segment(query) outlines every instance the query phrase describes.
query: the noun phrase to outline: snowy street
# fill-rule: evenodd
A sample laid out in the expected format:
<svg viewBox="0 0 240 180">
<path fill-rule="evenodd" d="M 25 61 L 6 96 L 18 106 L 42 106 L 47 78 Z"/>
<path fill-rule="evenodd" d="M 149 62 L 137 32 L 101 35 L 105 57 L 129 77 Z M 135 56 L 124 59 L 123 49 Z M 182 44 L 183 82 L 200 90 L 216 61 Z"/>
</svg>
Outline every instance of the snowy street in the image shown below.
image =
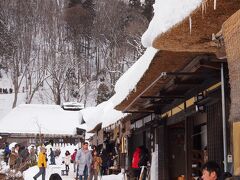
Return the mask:
<svg viewBox="0 0 240 180">
<path fill-rule="evenodd" d="M 65 165 L 63 164 L 59 164 L 61 165 L 48 165 L 47 169 L 46 170 L 46 179 L 49 179 L 50 175 L 54 173 L 59 173 L 57 174 L 61 175 L 61 170 L 65 169 Z M 39 168 L 38 170 L 37 166 L 33 166 L 35 167 L 29 168 L 26 172 L 25 170 L 24 176 L 24 180 L 32 180 L 34 175 L 38 172 Z M 71 164 L 70 167 L 70 171 L 68 176 L 65 175 L 60 177 L 62 177 L 62 180 L 73 180 L 76 176 L 76 175 L 73 171 L 73 164 Z M 123 177 L 120 173 L 119 175 L 115 175 L 103 176 L 101 179 L 99 176 L 99 179 L 106 180 L 122 180 L 123 178 Z M 41 177 L 37 178 L 40 179 L 41 179 Z"/>
</svg>

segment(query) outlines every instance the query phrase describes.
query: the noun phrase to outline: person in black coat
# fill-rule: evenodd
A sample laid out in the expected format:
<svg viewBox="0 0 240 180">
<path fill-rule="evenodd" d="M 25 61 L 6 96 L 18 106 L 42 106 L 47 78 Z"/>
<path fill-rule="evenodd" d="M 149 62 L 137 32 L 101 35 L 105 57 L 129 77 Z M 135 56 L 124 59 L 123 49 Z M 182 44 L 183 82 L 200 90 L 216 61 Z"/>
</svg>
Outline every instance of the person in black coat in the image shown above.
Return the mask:
<svg viewBox="0 0 240 180">
<path fill-rule="evenodd" d="M 49 154 L 50 158 L 50 165 L 55 165 L 56 164 L 55 161 L 55 154 L 53 150 L 52 149 L 51 147 L 50 149 L 50 156 Z"/>
<path fill-rule="evenodd" d="M 141 148 L 141 152 L 140 156 L 139 165 L 140 168 L 144 167 L 142 176 L 142 180 L 146 180 L 147 172 L 147 167 L 149 160 L 149 153 L 148 149 L 144 146 L 139 147 Z"/>
</svg>

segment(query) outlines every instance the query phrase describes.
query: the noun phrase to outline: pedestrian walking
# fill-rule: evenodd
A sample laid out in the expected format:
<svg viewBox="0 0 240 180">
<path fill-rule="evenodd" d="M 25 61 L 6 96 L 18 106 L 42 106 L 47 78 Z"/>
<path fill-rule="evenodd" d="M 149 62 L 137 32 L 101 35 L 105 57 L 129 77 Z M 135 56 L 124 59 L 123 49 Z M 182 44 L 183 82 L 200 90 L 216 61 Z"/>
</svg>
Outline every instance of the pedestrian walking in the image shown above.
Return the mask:
<svg viewBox="0 0 240 180">
<path fill-rule="evenodd" d="M 15 151 L 15 147 L 14 146 L 11 150 L 11 152 L 9 158 L 9 163 L 10 169 L 14 169 L 16 164 L 16 161 L 18 157 L 18 155 Z"/>
<path fill-rule="evenodd" d="M 46 170 L 47 164 L 46 151 L 45 147 L 41 147 L 40 150 L 40 152 L 38 158 L 38 162 L 39 172 L 32 178 L 35 180 L 40 176 L 42 175 L 42 180 L 45 180 Z"/>
<path fill-rule="evenodd" d="M 89 143 L 85 142 L 84 141 L 82 149 L 78 150 L 76 157 L 76 158 L 78 165 L 79 169 L 78 167 L 79 180 L 83 180 L 83 176 L 84 176 L 84 180 L 87 180 L 88 178 L 89 173 L 90 175 L 90 170 L 92 161 L 92 157 L 91 150 L 90 152 L 88 148 L 88 144 Z"/>
<path fill-rule="evenodd" d="M 30 158 L 30 162 L 31 166 L 32 166 L 36 165 L 37 161 L 37 158 L 34 146 L 31 146 L 29 157 Z"/>
<path fill-rule="evenodd" d="M 76 171 L 77 166 L 76 168 L 77 165 L 76 160 L 77 149 L 75 149 L 73 154 L 71 156 L 71 160 L 73 164 L 74 170 L 75 173 Z"/>
<path fill-rule="evenodd" d="M 9 148 L 9 145 L 6 141 L 5 145 L 4 154 L 4 161 L 8 166 L 8 162 L 11 151 Z"/>
<path fill-rule="evenodd" d="M 88 179 L 93 180 L 94 177 L 94 180 L 98 180 L 98 174 L 99 174 L 102 163 L 102 160 L 100 156 L 98 156 L 98 154 L 96 150 L 95 149 L 92 153 L 92 162 L 91 169 L 90 178 Z"/>
<path fill-rule="evenodd" d="M 50 156 L 49 154 L 50 160 L 50 165 L 55 165 L 56 164 L 55 161 L 55 154 L 53 150 L 52 149 L 51 147 L 50 149 Z"/>
<path fill-rule="evenodd" d="M 64 161 L 65 167 L 65 169 L 68 175 L 69 170 L 69 166 L 71 162 L 71 156 L 69 151 L 67 150 L 65 153 Z"/>
<path fill-rule="evenodd" d="M 20 167 L 21 163 L 21 158 L 19 154 L 20 145 L 19 144 L 15 144 L 14 149 L 15 147 L 15 152 L 17 156 L 16 163 L 15 164 L 15 168 L 18 169 Z"/>
<path fill-rule="evenodd" d="M 101 153 L 102 164 L 101 173 L 103 175 L 108 175 L 109 173 L 109 169 L 111 161 L 110 153 L 109 155 L 106 150 L 107 149 L 103 149 Z"/>
</svg>

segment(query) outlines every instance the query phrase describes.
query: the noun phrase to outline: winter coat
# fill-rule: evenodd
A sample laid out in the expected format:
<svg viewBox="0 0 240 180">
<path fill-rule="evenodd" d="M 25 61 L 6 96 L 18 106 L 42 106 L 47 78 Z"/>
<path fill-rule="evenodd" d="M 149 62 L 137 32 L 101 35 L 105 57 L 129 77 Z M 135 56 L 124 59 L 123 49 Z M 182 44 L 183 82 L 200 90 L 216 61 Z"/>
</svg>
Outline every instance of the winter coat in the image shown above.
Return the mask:
<svg viewBox="0 0 240 180">
<path fill-rule="evenodd" d="M 66 155 L 64 159 L 64 161 L 65 165 L 69 165 L 71 162 L 71 155 L 69 154 L 70 155 Z"/>
<path fill-rule="evenodd" d="M 45 167 L 46 168 L 47 167 L 46 154 L 41 152 L 40 151 L 38 158 L 38 167 L 40 168 L 41 167 Z"/>
<path fill-rule="evenodd" d="M 9 157 L 9 164 L 10 166 L 14 166 L 16 163 L 17 157 L 18 159 L 18 154 L 16 152 L 12 152 Z"/>
<path fill-rule="evenodd" d="M 50 153 L 50 155 L 49 155 L 51 159 L 55 158 L 55 154 L 53 150 L 51 150 Z"/>
<path fill-rule="evenodd" d="M 78 161 L 79 169 L 79 175 L 83 175 L 83 172 L 84 170 L 86 164 L 88 168 L 88 174 L 90 174 L 92 160 L 92 156 L 91 151 L 87 150 L 85 151 L 81 149 L 77 151 L 76 158 L 77 163 Z"/>
<path fill-rule="evenodd" d="M 102 165 L 102 161 L 101 157 L 95 156 L 94 155 L 92 163 L 93 167 L 92 168 L 98 172 L 100 171 L 100 166 Z"/>
<path fill-rule="evenodd" d="M 4 150 L 5 156 L 6 156 L 10 155 L 11 151 L 9 148 L 9 146 L 6 146 Z"/>
<path fill-rule="evenodd" d="M 9 146 L 6 146 L 4 150 L 4 160 L 7 164 L 9 156 L 11 152 L 11 149 L 10 151 Z"/>
<path fill-rule="evenodd" d="M 133 155 L 132 164 L 132 168 L 139 168 L 139 164 L 141 153 L 141 148 L 138 147 L 138 149 L 137 147 Z"/>
<path fill-rule="evenodd" d="M 71 159 L 74 163 L 76 159 L 76 157 L 77 152 L 76 151 L 72 154 Z"/>
</svg>

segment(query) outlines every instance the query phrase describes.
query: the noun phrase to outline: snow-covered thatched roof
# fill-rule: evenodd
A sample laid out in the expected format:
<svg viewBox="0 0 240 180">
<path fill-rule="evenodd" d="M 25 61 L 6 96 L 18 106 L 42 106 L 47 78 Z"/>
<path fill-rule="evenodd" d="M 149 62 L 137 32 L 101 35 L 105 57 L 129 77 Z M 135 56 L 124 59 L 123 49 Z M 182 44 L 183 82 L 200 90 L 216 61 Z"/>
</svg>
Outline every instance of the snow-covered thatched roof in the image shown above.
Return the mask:
<svg viewBox="0 0 240 180">
<path fill-rule="evenodd" d="M 142 37 L 142 44 L 146 47 L 151 47 L 154 39 L 158 36 L 167 31 L 175 25 L 183 20 L 191 14 L 196 8 L 200 6 L 203 0 L 186 0 L 182 1 L 176 0 L 171 0 L 165 1 L 157 0 L 153 6 L 154 10 L 154 16 L 150 23 L 148 28 Z"/>
<path fill-rule="evenodd" d="M 185 60 L 189 60 L 190 57 L 194 59 L 194 55 L 207 53 L 219 57 L 224 56 L 224 53 L 217 42 L 213 42 L 212 39 L 221 29 L 223 23 L 235 12 L 240 9 L 240 1 L 216 0 L 188 0 L 182 1 L 174 0 L 162 1 L 158 1 L 155 1 L 154 8 L 154 16 L 142 38 L 142 43 L 147 49 L 144 55 L 120 78 L 115 87 L 116 93 L 113 98 L 114 105 L 117 110 L 129 110 L 128 106 L 130 107 L 138 97 L 144 94 L 153 95 L 153 90 L 149 90 L 145 93 L 142 93 L 150 87 L 150 83 L 154 82 L 158 78 L 154 76 L 168 70 L 170 72 L 178 70 L 175 66 L 169 69 L 170 66 L 165 66 L 170 63 L 179 63 L 179 68 L 184 66 Z M 155 53 L 147 57 L 148 52 L 150 48 L 155 49 Z M 140 68 L 140 73 L 136 72 Z M 155 85 L 155 89 L 160 87 Z M 123 86 L 123 90 L 119 88 Z M 143 63 L 140 61 L 146 61 Z"/>
<path fill-rule="evenodd" d="M 233 14 L 240 9 L 240 1 L 226 0 L 187 0 L 179 2 L 178 0 L 170 0 L 166 1 L 157 1 L 154 5 L 154 16 L 152 20 L 149 25 L 149 27 L 142 37 L 142 42 L 144 46 L 149 47 L 153 47 L 160 50 L 177 51 L 200 52 L 219 53 L 219 44 L 213 42 L 214 36 L 221 31 L 223 23 Z"/>
<path fill-rule="evenodd" d="M 79 127 L 81 120 L 81 116 L 79 111 L 67 111 L 63 110 L 60 106 L 56 105 L 45 105 L 21 104 L 15 108 L 3 118 L 0 121 L 0 133 L 22 133 L 27 134 L 38 133 L 54 135 L 72 135 L 76 134 L 76 128 Z"/>
</svg>

